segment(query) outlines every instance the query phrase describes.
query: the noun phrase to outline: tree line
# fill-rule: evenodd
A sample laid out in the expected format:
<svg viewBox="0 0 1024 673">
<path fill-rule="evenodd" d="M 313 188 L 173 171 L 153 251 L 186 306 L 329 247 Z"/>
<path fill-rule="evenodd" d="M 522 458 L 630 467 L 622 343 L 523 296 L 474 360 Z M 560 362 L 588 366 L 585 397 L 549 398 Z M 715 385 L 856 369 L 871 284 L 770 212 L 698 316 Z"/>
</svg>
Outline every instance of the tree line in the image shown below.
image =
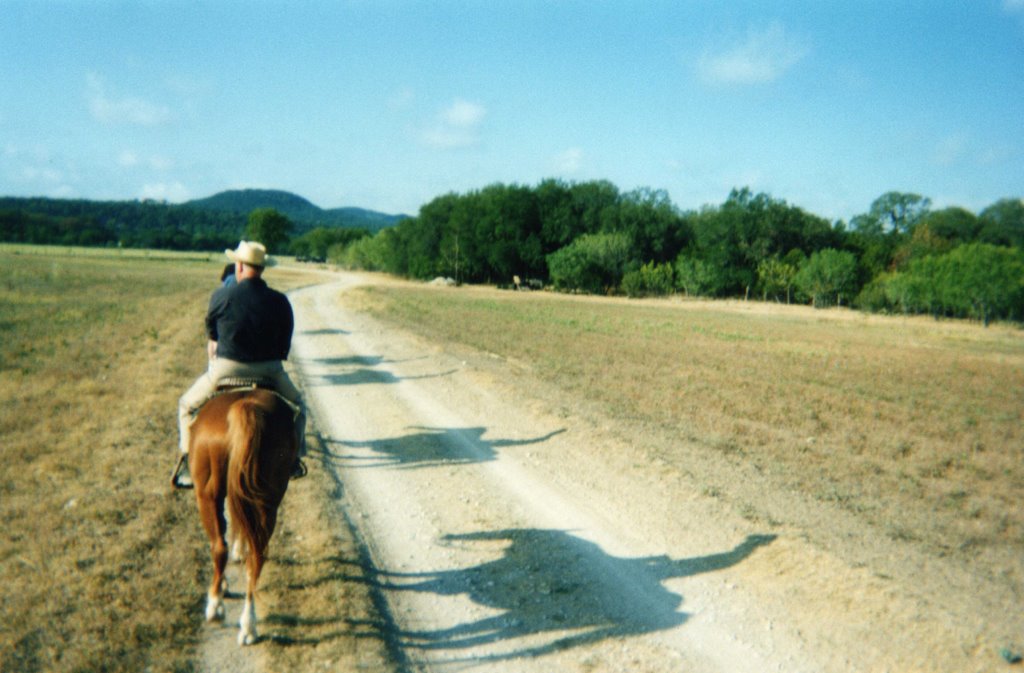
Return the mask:
<svg viewBox="0 0 1024 673">
<path fill-rule="evenodd" d="M 511 284 L 513 277 L 538 279 L 561 291 L 648 296 L 680 292 L 690 296 L 755 298 L 784 302 L 807 302 L 819 307 L 845 305 L 871 310 L 972 318 L 1024 320 L 1024 200 L 1003 198 L 976 214 L 959 207 L 932 209 L 930 199 L 913 193 L 889 192 L 876 199 L 865 213 L 834 223 L 767 194 L 734 188 L 723 204 L 687 211 L 677 208 L 663 190 L 639 189 L 623 193 L 608 181 L 573 183 L 550 179 L 533 186 L 496 184 L 462 194 L 448 193 L 425 204 L 417 215 L 379 233 L 330 248 L 331 260 L 346 267 L 382 271 L 417 279 L 447 276 L 459 282 Z"/>
<path fill-rule="evenodd" d="M 343 227 L 313 227 L 295 222 L 274 208 L 256 208 L 247 213 L 218 209 L 144 201 L 102 202 L 40 198 L 22 198 L 0 197 L 0 242 L 100 247 L 140 248 L 201 251 L 219 251 L 235 247 L 241 238 L 264 241 L 273 254 L 291 254 L 312 258 L 326 258 L 330 246 L 347 243 L 369 234 L 366 229 Z"/>
<path fill-rule="evenodd" d="M 0 240 L 29 243 L 218 251 L 236 245 L 240 238 L 264 241 L 273 254 L 289 254 L 419 279 L 448 276 L 457 281 L 511 285 L 514 277 L 570 292 L 656 296 L 678 292 L 697 297 L 738 297 L 826 306 L 847 305 L 867 310 L 975 318 L 986 323 L 997 318 L 1024 321 L 1024 200 L 1008 198 L 996 202 L 976 214 L 959 207 L 932 209 L 930 199 L 913 193 L 889 192 L 876 199 L 865 212 L 846 221 L 831 222 L 780 199 L 745 188 L 733 190 L 722 204 L 684 211 L 675 206 L 664 191 L 644 188 L 623 192 L 607 180 L 571 183 L 549 178 L 534 186 L 496 184 L 462 194 L 447 193 L 422 206 L 418 214 L 372 235 L 363 229 L 300 226 L 273 208 L 259 208 L 245 214 L 150 202 L 98 202 L 69 200 L 0 198 Z"/>
<path fill-rule="evenodd" d="M 0 241 L 21 243 L 185 250 L 220 250 L 237 244 L 239 235 L 246 225 L 246 216 L 154 202 L 124 201 L 102 202 L 40 198 L 6 198 L 0 198 Z"/>
</svg>

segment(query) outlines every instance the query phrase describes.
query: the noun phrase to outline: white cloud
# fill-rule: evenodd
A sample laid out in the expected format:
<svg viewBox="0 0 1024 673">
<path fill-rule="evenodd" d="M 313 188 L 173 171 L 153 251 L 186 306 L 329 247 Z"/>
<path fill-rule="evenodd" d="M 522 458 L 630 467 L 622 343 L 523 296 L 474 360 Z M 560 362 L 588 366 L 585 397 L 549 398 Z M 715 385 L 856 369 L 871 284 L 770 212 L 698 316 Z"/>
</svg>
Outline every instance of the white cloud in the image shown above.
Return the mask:
<svg viewBox="0 0 1024 673">
<path fill-rule="evenodd" d="M 990 166 L 1002 163 L 1012 159 L 1018 153 L 1011 144 L 999 144 L 1001 145 L 992 146 L 982 150 L 978 154 L 977 159 L 977 163 L 982 166 Z"/>
<path fill-rule="evenodd" d="M 0 156 L 0 174 L 16 183 L 23 185 L 22 189 L 26 189 L 40 195 L 56 196 L 67 191 L 67 185 L 74 177 L 75 171 L 44 145 L 20 146 L 13 143 L 4 144 Z"/>
<path fill-rule="evenodd" d="M 968 150 L 969 142 L 968 136 L 964 133 L 956 133 L 940 140 L 936 146 L 932 154 L 933 162 L 942 167 L 949 167 L 961 161 L 965 156 Z"/>
<path fill-rule="evenodd" d="M 170 183 L 159 183 L 147 184 L 143 186 L 139 198 L 178 203 L 188 200 L 190 197 L 188 189 L 181 182 L 174 182 Z"/>
<path fill-rule="evenodd" d="M 421 135 L 421 139 L 427 146 L 443 149 L 451 149 L 476 145 L 479 141 L 479 130 L 487 113 L 486 108 L 481 105 L 460 99 L 456 99 L 452 104 L 439 113 L 436 122 Z"/>
<path fill-rule="evenodd" d="M 442 113 L 442 120 L 448 125 L 454 128 L 461 128 L 470 129 L 478 127 L 486 114 L 485 108 L 478 104 L 458 99 Z"/>
<path fill-rule="evenodd" d="M 49 167 L 29 166 L 23 166 L 20 173 L 24 181 L 31 183 L 40 183 L 48 185 L 56 185 L 64 182 L 64 176 L 62 172 L 54 168 Z"/>
<path fill-rule="evenodd" d="M 761 31 L 751 30 L 743 43 L 704 53 L 697 65 L 699 75 L 707 82 L 730 84 L 754 84 L 774 81 L 806 56 L 809 50 L 803 42 L 787 34 L 780 23 L 774 22 Z"/>
<path fill-rule="evenodd" d="M 87 84 L 89 108 L 94 119 L 103 123 L 114 124 L 128 124 L 146 126 L 158 126 L 171 120 L 172 114 L 168 107 L 134 97 L 115 98 L 108 94 L 105 83 L 99 75 L 91 72 L 87 77 Z"/>
<path fill-rule="evenodd" d="M 167 171 L 173 169 L 175 165 L 172 159 L 158 155 L 153 155 L 144 159 L 139 157 L 137 153 L 131 150 L 124 150 L 117 156 L 117 165 L 123 168 L 135 168 L 143 166 L 155 171 Z"/>
<path fill-rule="evenodd" d="M 582 166 L 584 155 L 583 150 L 577 147 L 569 148 L 555 156 L 553 162 L 555 170 L 562 174 L 574 174 L 579 172 Z"/>
<path fill-rule="evenodd" d="M 766 176 L 763 170 L 759 168 L 747 168 L 741 170 L 730 179 L 722 179 L 723 194 L 739 186 L 745 186 L 756 192 L 763 189 L 766 184 Z M 728 183 L 728 188 L 725 187 Z"/>
</svg>

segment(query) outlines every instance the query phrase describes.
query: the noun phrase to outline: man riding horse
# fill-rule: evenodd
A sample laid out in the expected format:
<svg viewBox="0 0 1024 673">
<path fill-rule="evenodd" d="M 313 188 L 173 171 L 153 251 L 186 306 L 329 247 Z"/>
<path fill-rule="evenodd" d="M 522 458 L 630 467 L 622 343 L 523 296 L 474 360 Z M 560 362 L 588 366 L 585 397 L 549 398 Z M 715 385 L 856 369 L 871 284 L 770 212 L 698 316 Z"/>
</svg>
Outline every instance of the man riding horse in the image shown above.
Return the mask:
<svg viewBox="0 0 1024 673">
<path fill-rule="evenodd" d="M 232 380 L 263 381 L 297 408 L 296 426 L 299 452 L 292 470 L 293 478 L 306 473 L 301 458 L 305 453 L 304 431 L 305 415 L 300 394 L 282 366 L 290 351 L 294 320 L 291 304 L 285 295 L 268 287 L 262 277 L 265 268 L 275 264 L 275 260 L 267 256 L 265 246 L 256 242 L 241 241 L 236 250 L 225 250 L 225 254 L 234 263 L 236 283 L 219 287 L 212 295 L 205 321 L 208 338 L 209 367 L 179 400 L 179 444 L 183 459 L 187 455 L 190 445 L 190 429 L 195 413 L 216 393 L 221 385 Z M 176 486 L 186 487 L 191 484 L 187 473 L 187 461 L 182 459 L 172 479 Z"/>
</svg>

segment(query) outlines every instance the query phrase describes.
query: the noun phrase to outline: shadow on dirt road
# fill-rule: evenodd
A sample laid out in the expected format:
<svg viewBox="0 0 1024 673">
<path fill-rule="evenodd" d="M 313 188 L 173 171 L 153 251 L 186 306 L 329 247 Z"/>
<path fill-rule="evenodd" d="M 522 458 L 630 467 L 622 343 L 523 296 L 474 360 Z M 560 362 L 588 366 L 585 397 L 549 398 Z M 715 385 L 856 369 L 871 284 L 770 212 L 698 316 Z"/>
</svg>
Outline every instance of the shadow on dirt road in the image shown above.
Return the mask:
<svg viewBox="0 0 1024 673">
<path fill-rule="evenodd" d="M 416 426 L 409 429 L 418 431 L 399 437 L 365 441 L 352 441 L 325 438 L 325 443 L 331 450 L 330 457 L 349 468 L 378 467 L 416 468 L 446 464 L 451 465 L 478 463 L 495 460 L 498 454 L 497 449 L 542 443 L 567 430 L 560 429 L 539 437 L 519 440 L 509 439 L 484 440 L 487 429 L 482 427 L 460 428 L 433 428 Z M 347 449 L 371 449 L 372 455 L 359 455 L 343 452 Z"/>
<path fill-rule="evenodd" d="M 473 656 L 472 661 L 492 660 L 497 661 L 538 656 L 607 639 L 641 635 L 682 625 L 690 615 L 679 610 L 684 598 L 661 586 L 664 580 L 689 577 L 734 566 L 749 557 L 757 549 L 774 541 L 775 535 L 753 535 L 733 549 L 719 554 L 675 560 L 665 556 L 621 558 L 607 554 L 598 545 L 560 530 L 512 529 L 446 536 L 443 543 L 457 546 L 486 541 L 508 541 L 501 559 L 462 569 L 410 574 L 377 571 L 377 582 L 384 591 L 428 592 L 441 596 L 465 594 L 474 602 L 501 612 L 496 615 L 441 630 L 400 632 L 396 635 L 402 648 L 428 650 L 459 650 L 524 639 L 522 646 L 483 657 Z"/>
</svg>

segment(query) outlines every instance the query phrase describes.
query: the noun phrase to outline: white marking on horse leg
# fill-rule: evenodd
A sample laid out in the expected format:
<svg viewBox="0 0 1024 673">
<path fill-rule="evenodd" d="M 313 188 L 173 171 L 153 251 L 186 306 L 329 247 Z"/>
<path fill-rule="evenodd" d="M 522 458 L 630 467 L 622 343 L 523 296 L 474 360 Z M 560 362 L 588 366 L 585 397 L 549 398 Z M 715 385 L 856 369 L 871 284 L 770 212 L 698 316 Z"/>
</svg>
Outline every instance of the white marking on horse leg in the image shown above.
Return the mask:
<svg viewBox="0 0 1024 673">
<path fill-rule="evenodd" d="M 230 557 L 233 562 L 241 562 L 245 557 L 245 545 L 242 539 L 239 537 L 234 540 L 232 544 Z"/>
<path fill-rule="evenodd" d="M 254 644 L 257 640 L 256 619 L 254 606 L 254 602 L 247 594 L 239 622 L 240 630 L 238 638 L 239 645 L 242 646 Z"/>
<path fill-rule="evenodd" d="M 225 611 L 222 598 L 222 594 L 212 592 L 207 595 L 206 620 L 210 622 L 224 619 Z"/>
</svg>

